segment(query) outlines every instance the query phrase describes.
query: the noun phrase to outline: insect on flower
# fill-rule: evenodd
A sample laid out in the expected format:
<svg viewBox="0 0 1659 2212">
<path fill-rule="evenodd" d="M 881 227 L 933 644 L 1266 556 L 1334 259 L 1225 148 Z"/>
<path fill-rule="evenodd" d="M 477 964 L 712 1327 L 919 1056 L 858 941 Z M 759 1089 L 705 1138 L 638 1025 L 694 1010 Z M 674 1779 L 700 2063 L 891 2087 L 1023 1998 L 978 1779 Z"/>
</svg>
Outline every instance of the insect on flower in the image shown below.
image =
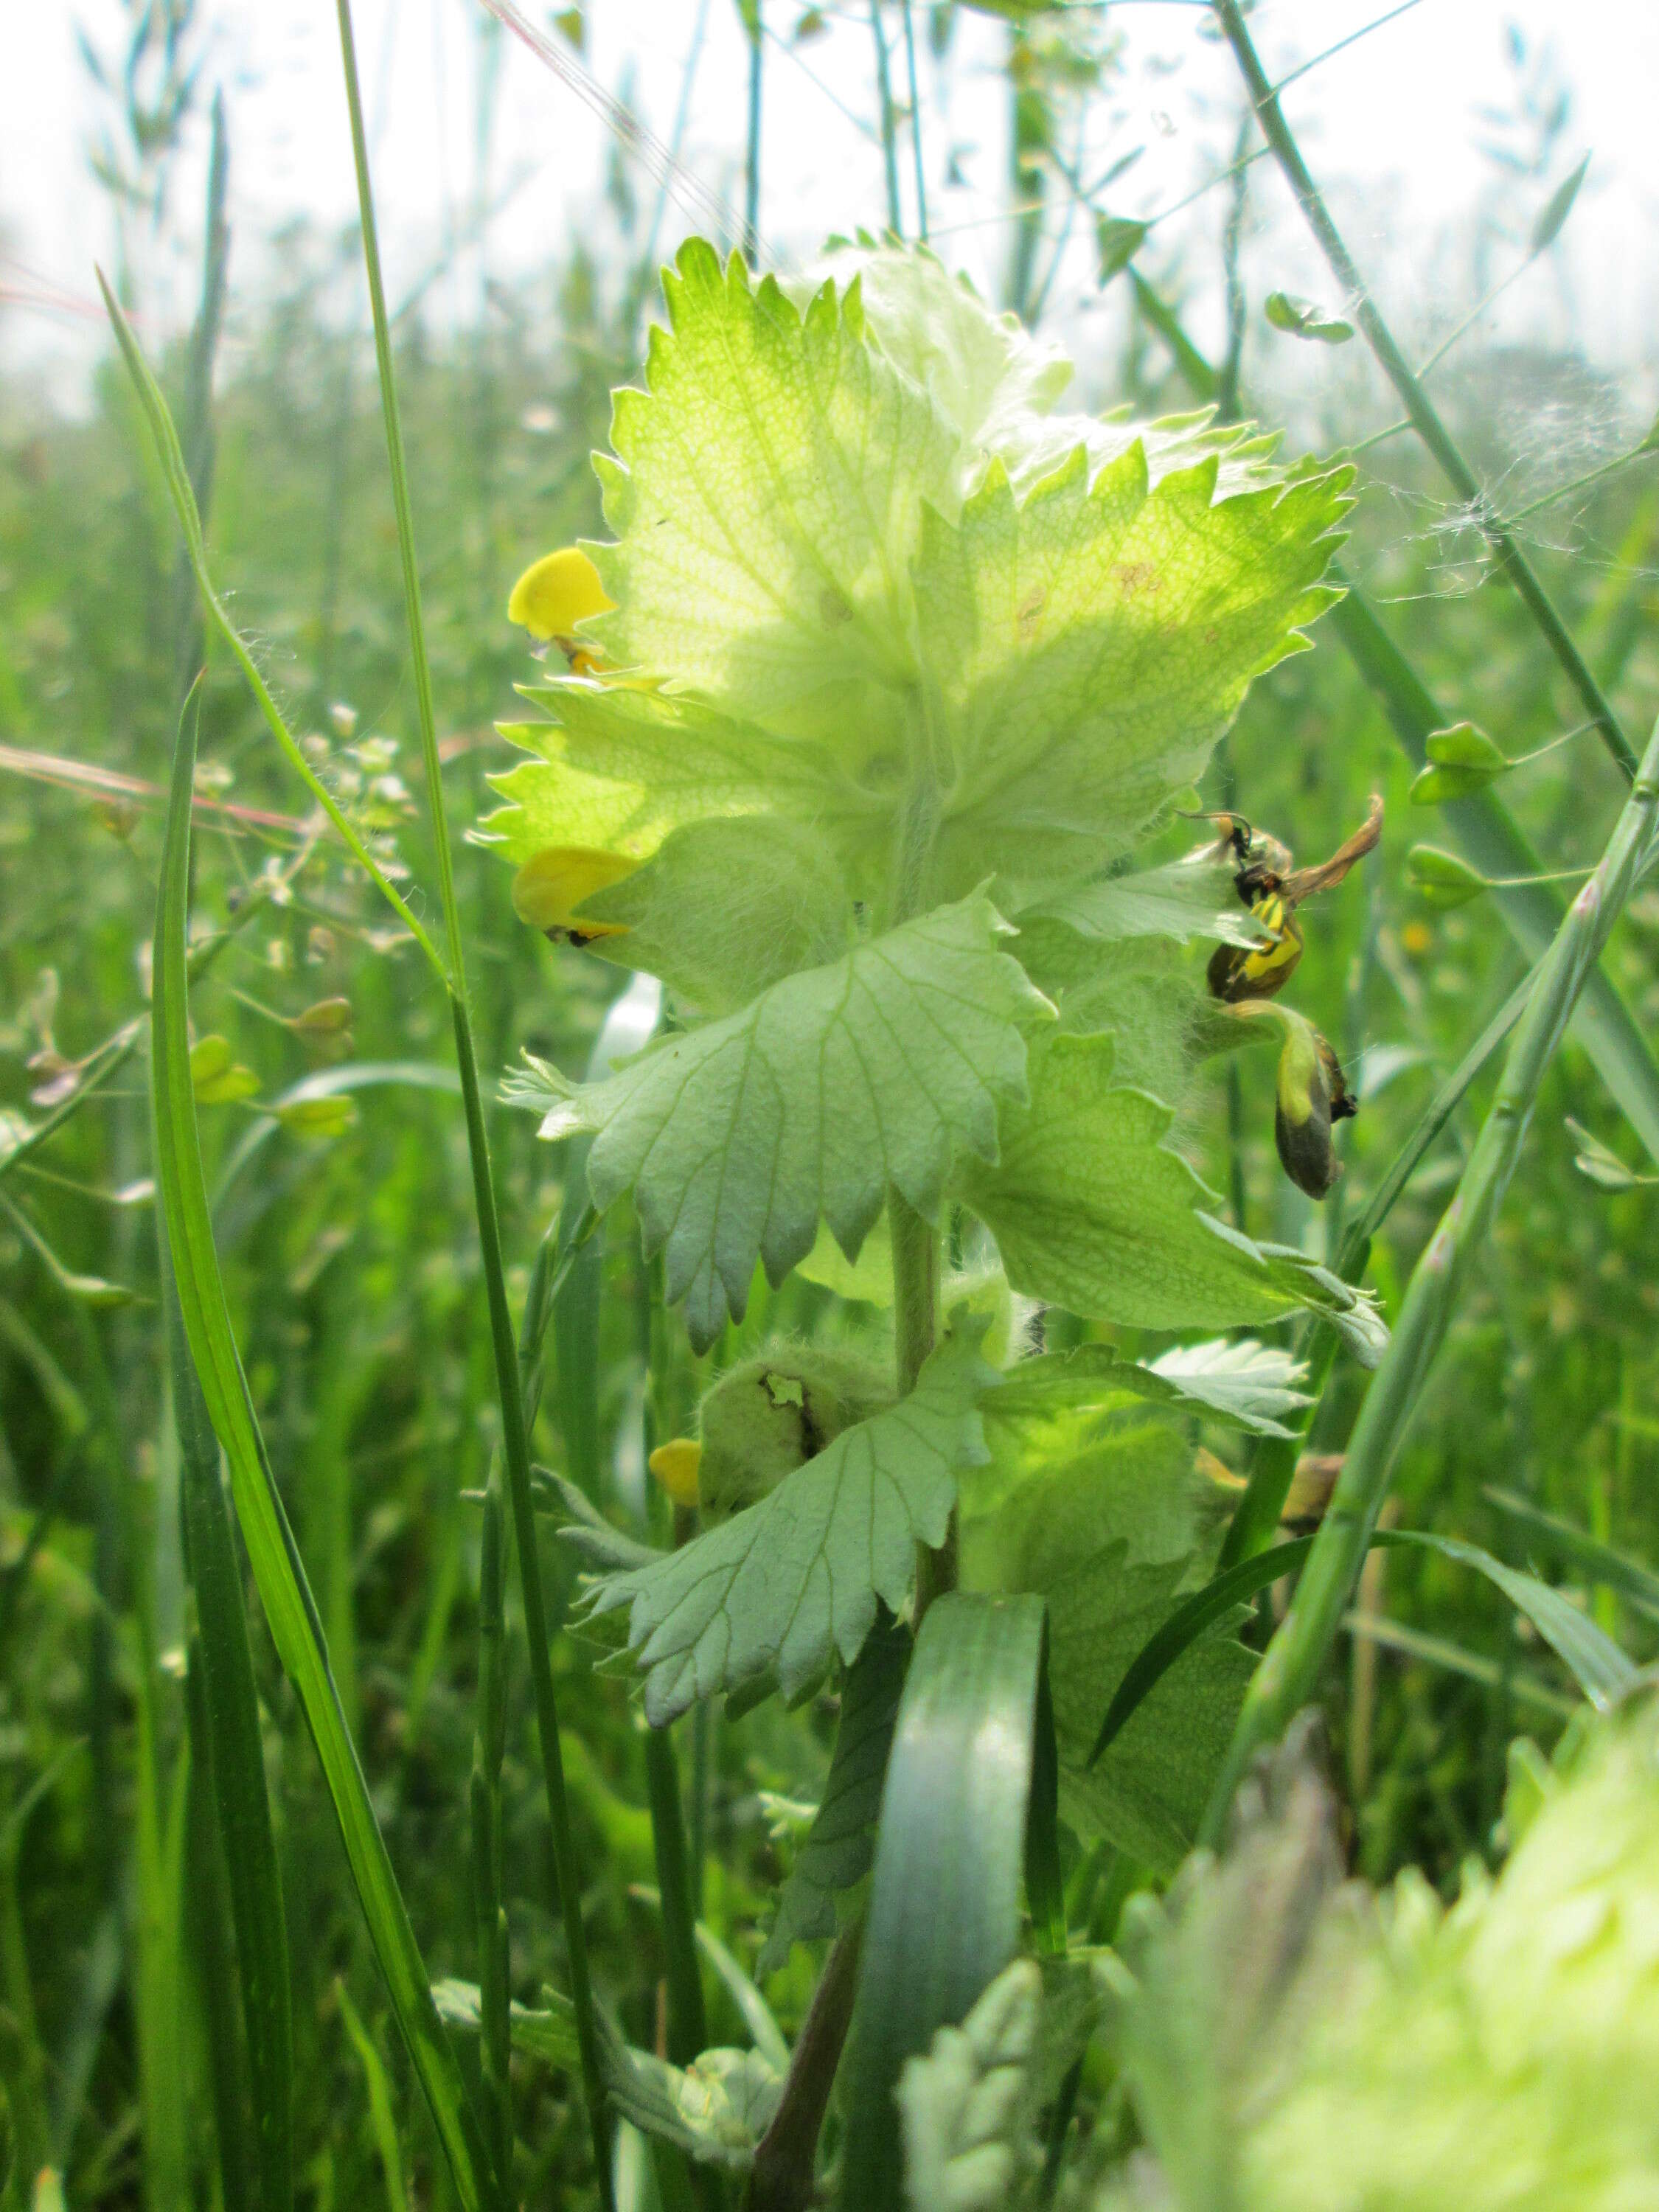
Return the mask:
<svg viewBox="0 0 1659 2212">
<path fill-rule="evenodd" d="M 1242 815 L 1225 813 L 1201 817 L 1215 821 L 1220 830 L 1219 850 L 1232 854 L 1236 891 L 1265 933 L 1267 942 L 1253 947 L 1219 945 L 1210 961 L 1206 976 L 1212 996 L 1229 1004 L 1274 997 L 1297 966 L 1305 945 L 1296 909 L 1310 896 L 1339 884 L 1355 864 L 1379 843 L 1384 809 L 1380 796 L 1373 794 L 1366 822 L 1322 866 L 1297 870 L 1289 849 L 1277 838 L 1252 826 Z"/>
</svg>

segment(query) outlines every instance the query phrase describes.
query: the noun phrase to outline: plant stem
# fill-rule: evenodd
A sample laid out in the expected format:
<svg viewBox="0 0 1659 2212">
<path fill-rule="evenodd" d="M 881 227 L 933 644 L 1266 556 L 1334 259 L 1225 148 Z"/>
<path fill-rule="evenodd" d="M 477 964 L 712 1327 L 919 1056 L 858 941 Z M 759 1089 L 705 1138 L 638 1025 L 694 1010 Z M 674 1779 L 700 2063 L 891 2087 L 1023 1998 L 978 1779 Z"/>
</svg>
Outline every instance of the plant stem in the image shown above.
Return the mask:
<svg viewBox="0 0 1659 2212">
<path fill-rule="evenodd" d="M 1659 443 L 1650 434 L 1641 445 L 1615 457 L 1532 501 L 1504 519 L 1504 527 L 1510 528 L 1562 500 L 1590 487 L 1601 480 L 1642 459 L 1653 458 L 1659 453 Z"/>
<path fill-rule="evenodd" d="M 746 136 L 744 236 L 743 245 L 744 258 L 751 271 L 758 267 L 760 244 L 759 237 L 760 175 L 763 61 L 763 0 L 753 0 L 753 28 L 750 41 Z"/>
<path fill-rule="evenodd" d="M 1237 0 L 1213 0 L 1216 15 L 1249 89 L 1261 128 L 1376 358 L 1405 404 L 1414 427 L 1497 555 L 1500 572 L 1507 574 L 1551 651 L 1573 685 L 1612 756 L 1629 778 L 1636 774 L 1636 755 L 1612 708 L 1543 586 L 1513 536 L 1504 524 L 1381 315 L 1305 164 L 1254 47 Z"/>
<path fill-rule="evenodd" d="M 1572 1007 L 1650 853 L 1659 802 L 1659 722 L 1656 724 L 1635 781 L 1597 871 L 1574 901 L 1542 962 L 1513 1038 L 1496 1096 L 1454 1198 L 1414 1269 L 1392 1343 L 1367 1392 L 1333 1498 L 1289 1611 L 1253 1680 L 1206 1814 L 1202 1838 L 1218 1843 L 1236 1785 L 1256 1749 L 1279 1736 L 1294 1712 L 1310 1698 L 1347 1606 L 1384 1501 L 1396 1456 L 1474 1256 L 1483 1244 L 1510 1181 L 1545 1072 L 1565 1030 Z"/>
<path fill-rule="evenodd" d="M 901 0 L 901 6 L 909 89 L 911 131 L 916 199 L 918 238 L 926 244 L 928 232 L 920 100 L 911 0 Z"/>
<path fill-rule="evenodd" d="M 503 2196 L 511 2203 L 514 2131 L 510 2089 L 510 2001 L 508 1927 L 502 1894 L 501 1771 L 505 1745 L 505 1522 L 499 1453 L 492 1454 L 483 1507 L 478 1606 L 479 1653 L 477 1725 L 470 1790 L 473 1894 L 477 1940 L 480 2002 L 479 2064 L 484 2105 L 484 2126 Z"/>
<path fill-rule="evenodd" d="M 667 1999 L 667 2056 L 675 2065 L 688 2066 L 707 2045 L 707 2033 L 681 1786 L 671 1727 L 645 1730 L 645 1755 L 648 1799 L 665 1954 Z M 644 1376 L 641 1448 L 647 1465 L 658 1441 L 674 1432 L 667 1407 L 667 1358 L 661 1332 L 665 1312 L 662 1265 L 647 1259 L 641 1247 L 639 1258 L 636 1316 Z M 687 1540 L 694 1516 L 674 1511 L 676 1546 Z"/>
<path fill-rule="evenodd" d="M 888 1197 L 894 1272 L 896 1379 L 901 1397 L 909 1393 L 937 1340 L 939 1269 L 938 1231 L 894 1189 Z M 936 1550 L 918 1544 L 915 1624 L 917 1628 L 933 1598 L 955 1588 L 957 1577 L 958 1521 L 953 1507 L 944 1543 Z"/>
<path fill-rule="evenodd" d="M 707 2047 L 707 2029 L 687 1864 L 686 1842 L 678 1764 L 670 1730 L 650 1728 L 646 1733 L 647 1782 L 660 1903 L 668 1997 L 667 2057 L 676 2065 L 687 2066 Z"/>
<path fill-rule="evenodd" d="M 773 2119 L 757 2147 L 751 2172 L 747 2212 L 805 2212 L 813 2201 L 817 2145 L 853 2012 L 865 1923 L 862 1912 L 836 1938 L 796 2044 L 782 2096 Z"/>
<path fill-rule="evenodd" d="M 449 846 L 409 490 L 369 173 L 349 1 L 337 0 L 337 13 L 392 491 L 397 520 L 422 752 L 449 952 L 451 1008 L 462 1091 L 502 1427 L 502 1452 L 507 1470 L 560 1909 L 562 1916 L 599 2193 L 605 2212 L 612 2212 L 613 2197 L 605 2101 L 581 1903 L 580 1880 L 568 1813 L 531 1483 L 528 1431 L 507 1290 L 488 1135 L 466 994 L 463 939 Z"/>
<path fill-rule="evenodd" d="M 881 0 L 869 0 L 869 12 L 874 46 L 890 229 L 894 238 L 902 238 L 903 229 L 898 178 L 895 113 L 891 93 L 888 50 L 881 18 Z"/>
</svg>

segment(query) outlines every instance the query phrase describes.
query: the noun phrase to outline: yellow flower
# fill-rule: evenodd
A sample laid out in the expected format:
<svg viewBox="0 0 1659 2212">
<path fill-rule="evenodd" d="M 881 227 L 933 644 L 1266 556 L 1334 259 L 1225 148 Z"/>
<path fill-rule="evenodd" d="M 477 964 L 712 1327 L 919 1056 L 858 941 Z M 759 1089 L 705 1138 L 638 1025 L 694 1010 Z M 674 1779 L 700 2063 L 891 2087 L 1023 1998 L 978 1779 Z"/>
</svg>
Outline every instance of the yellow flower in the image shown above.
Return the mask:
<svg viewBox="0 0 1659 2212">
<path fill-rule="evenodd" d="M 585 901 L 633 872 L 639 863 L 621 854 L 603 849 L 578 847 L 550 847 L 536 853 L 517 872 L 512 888 L 513 903 L 520 919 L 556 939 L 582 945 L 599 939 L 626 933 L 627 924 L 576 919 L 576 910 Z"/>
<path fill-rule="evenodd" d="M 679 1437 L 659 1446 L 649 1455 L 649 1470 L 678 1507 L 695 1508 L 699 1501 L 699 1472 L 702 1447 L 696 1440 Z"/>
<path fill-rule="evenodd" d="M 575 674 L 591 673 L 599 659 L 594 647 L 578 635 L 580 623 L 613 609 L 592 560 L 578 546 L 558 550 L 538 560 L 520 576 L 508 599 L 508 620 L 526 628 L 538 641 L 557 642 Z"/>
</svg>

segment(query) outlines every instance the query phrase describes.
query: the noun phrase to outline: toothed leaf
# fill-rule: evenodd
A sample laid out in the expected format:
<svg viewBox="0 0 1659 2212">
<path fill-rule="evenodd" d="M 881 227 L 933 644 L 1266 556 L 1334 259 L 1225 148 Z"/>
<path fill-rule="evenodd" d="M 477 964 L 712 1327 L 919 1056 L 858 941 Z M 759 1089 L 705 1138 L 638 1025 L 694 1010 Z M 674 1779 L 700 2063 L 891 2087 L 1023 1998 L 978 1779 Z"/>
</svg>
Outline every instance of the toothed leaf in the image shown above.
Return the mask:
<svg viewBox="0 0 1659 2212">
<path fill-rule="evenodd" d="M 996 948 L 1005 927 L 984 896 L 975 896 L 890 932 L 837 961 L 776 984 L 742 1012 L 668 1040 L 604 1084 L 573 1091 L 544 1122 L 544 1135 L 594 1131 L 586 1176 L 600 1211 L 632 1188 L 649 1251 L 665 1250 L 667 1297 L 685 1301 L 688 1328 L 699 1351 L 711 1343 L 728 1316 L 743 1316 L 757 1260 L 775 1283 L 811 1251 L 823 1218 L 846 1254 L 854 1256 L 892 1188 L 932 1219 L 955 1159 L 996 1158 L 998 1109 L 1024 1097 L 1026 1047 L 1020 1024 L 1048 1012 L 1014 960 Z"/>
</svg>

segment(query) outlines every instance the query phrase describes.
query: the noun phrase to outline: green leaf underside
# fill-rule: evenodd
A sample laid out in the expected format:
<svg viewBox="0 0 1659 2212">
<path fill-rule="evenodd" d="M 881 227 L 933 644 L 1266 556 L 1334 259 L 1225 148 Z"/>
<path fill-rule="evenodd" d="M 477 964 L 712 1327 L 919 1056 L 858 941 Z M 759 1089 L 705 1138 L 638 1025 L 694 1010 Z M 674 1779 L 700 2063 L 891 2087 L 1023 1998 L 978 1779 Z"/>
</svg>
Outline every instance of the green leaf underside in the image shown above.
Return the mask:
<svg viewBox="0 0 1659 2212">
<path fill-rule="evenodd" d="M 975 1589 L 1033 1593 L 1047 1601 L 1062 1813 L 1082 1833 L 1103 1835 L 1143 1864 L 1170 1872 L 1192 1844 L 1254 1667 L 1253 1656 L 1225 1633 L 1214 1632 L 1191 1650 L 1104 1758 L 1090 1768 L 1103 1701 L 1187 1589 L 1204 1580 L 1218 1545 L 1233 1495 L 1194 1464 L 1188 1426 L 1176 1407 L 1131 1407 L 1102 1422 L 1071 1413 L 1028 1428 L 998 1486 L 983 1486 L 977 1474 L 964 1486 L 962 1558 L 964 1583 Z M 1002 1462 L 1000 1394 L 988 1400 L 988 1436 Z"/>
<path fill-rule="evenodd" d="M 876 1620 L 878 1599 L 896 1613 L 909 1592 L 916 1545 L 941 1543 L 956 1494 L 956 1470 L 981 1462 L 987 1453 L 976 1401 L 999 1379 L 965 1337 L 951 1334 L 927 1361 L 913 1392 L 896 1405 L 847 1430 L 763 1499 L 656 1564 L 604 1578 L 590 1596 L 592 1616 L 629 1607 L 629 1641 L 645 1674 L 645 1710 L 653 1725 L 663 1725 L 696 1701 L 774 1674 L 787 1698 L 822 1674 L 836 1652 L 850 1666 Z"/>
<path fill-rule="evenodd" d="M 769 2060 L 757 2051 L 720 2047 L 703 2051 L 688 2068 L 681 2069 L 648 2051 L 630 2047 L 608 2033 L 601 2053 L 610 2100 L 619 2115 L 651 2137 L 674 2146 L 695 2160 L 741 2169 L 747 2166 L 779 2103 L 784 2083 Z"/>
<path fill-rule="evenodd" d="M 1026 2192 L 1043 2166 L 1041 2115 L 1053 2106 L 1068 2072 L 1083 2056 L 1101 2015 L 1105 1987 L 1097 1953 L 1075 1949 L 1068 1955 L 1018 1959 L 991 1984 L 959 2027 L 941 2028 L 927 2053 L 907 2061 L 896 2094 L 904 2123 L 907 2203 L 916 2212 L 998 2212 L 1031 2202 Z"/>
<path fill-rule="evenodd" d="M 1048 1011 L 1013 959 L 994 949 L 1006 925 L 977 895 L 896 929 L 833 963 L 780 982 L 740 1013 L 666 1041 L 601 1085 L 572 1090 L 542 1124 L 545 1137 L 594 1130 L 586 1176 L 594 1204 L 602 1211 L 632 1188 L 649 1252 L 665 1251 L 667 1297 L 685 1302 L 688 1330 L 698 1351 L 710 1345 L 728 1317 L 742 1318 L 757 1260 L 775 1284 L 811 1250 L 823 1218 L 846 1254 L 855 1256 L 892 1187 L 924 1217 L 934 1218 L 953 1159 L 996 1158 L 998 1107 L 1024 1097 L 1026 1047 L 1020 1024 Z"/>
<path fill-rule="evenodd" d="M 1091 1318 L 1146 1327 L 1222 1328 L 1277 1321 L 1310 1305 L 1359 1333 L 1359 1350 L 1381 1326 L 1364 1320 L 1352 1291 L 1297 1254 L 1255 1245 L 1196 1207 L 1209 1194 L 1188 1164 L 1164 1143 L 1172 1119 L 1171 1110 L 1144 1092 L 1114 1087 L 1112 1039 L 1055 1034 L 1032 1048 L 1030 1104 L 1004 1114 L 1000 1159 L 994 1164 L 963 1159 L 953 1177 L 956 1190 L 994 1233 L 1013 1288 Z"/>
<path fill-rule="evenodd" d="M 1048 1415 L 1068 1407 L 1111 1413 L 1138 1401 L 1171 1406 L 1257 1433 L 1285 1437 L 1291 1433 L 1276 1417 L 1310 1402 L 1297 1385 L 1307 1370 L 1285 1352 L 1245 1339 L 1178 1346 L 1146 1366 L 1126 1361 L 1105 1346 L 1086 1345 L 1067 1352 L 1042 1354 L 1019 1362 L 1006 1372 L 1002 1387 L 985 1407 L 987 1418 L 999 1424 Z"/>
<path fill-rule="evenodd" d="M 1075 886 L 1020 910 L 1017 918 L 1023 931 L 1031 921 L 1060 922 L 1081 937 L 1109 943 L 1150 936 L 1172 938 L 1183 944 L 1194 936 L 1215 939 L 1248 948 L 1265 942 L 1263 931 L 1237 898 L 1231 866 L 1214 860 L 1209 848 L 1155 869 L 1103 878 Z"/>
<path fill-rule="evenodd" d="M 510 2013 L 511 2037 L 515 2050 L 572 2075 L 580 2069 L 580 2050 L 573 2004 L 560 1993 L 545 1990 L 546 2008 L 531 2008 L 514 2000 Z M 447 1978 L 434 1984 L 433 1995 L 440 2019 L 453 2032 L 476 2037 L 481 2031 L 481 2002 L 477 1984 Z"/>
<path fill-rule="evenodd" d="M 818 1810 L 783 1887 L 774 1925 L 757 1960 L 756 1973 L 763 1976 L 787 1965 L 792 1944 L 835 1935 L 837 1921 L 836 1899 L 861 1883 L 872 1864 L 876 1820 L 910 1645 L 908 1632 L 889 1618 L 873 1630 L 847 1676 L 830 1765 Z"/>
<path fill-rule="evenodd" d="M 484 820 L 477 835 L 519 866 L 547 845 L 586 845 L 644 859 L 675 829 L 703 818 L 781 815 L 813 823 L 833 841 L 857 844 L 860 828 L 885 818 L 885 807 L 842 777 L 822 747 L 778 738 L 686 695 L 568 677 L 525 691 L 555 719 L 501 725 L 501 735 L 538 757 L 489 779 L 507 804 Z"/>
<path fill-rule="evenodd" d="M 854 906 L 844 877 L 819 837 L 779 817 L 714 817 L 677 830 L 640 869 L 586 900 L 576 910 L 575 921 L 621 924 L 624 933 L 596 939 L 590 948 L 604 959 L 658 976 L 683 1000 L 713 1018 L 733 1012 L 790 975 L 832 962 L 854 942 Z"/>
</svg>

